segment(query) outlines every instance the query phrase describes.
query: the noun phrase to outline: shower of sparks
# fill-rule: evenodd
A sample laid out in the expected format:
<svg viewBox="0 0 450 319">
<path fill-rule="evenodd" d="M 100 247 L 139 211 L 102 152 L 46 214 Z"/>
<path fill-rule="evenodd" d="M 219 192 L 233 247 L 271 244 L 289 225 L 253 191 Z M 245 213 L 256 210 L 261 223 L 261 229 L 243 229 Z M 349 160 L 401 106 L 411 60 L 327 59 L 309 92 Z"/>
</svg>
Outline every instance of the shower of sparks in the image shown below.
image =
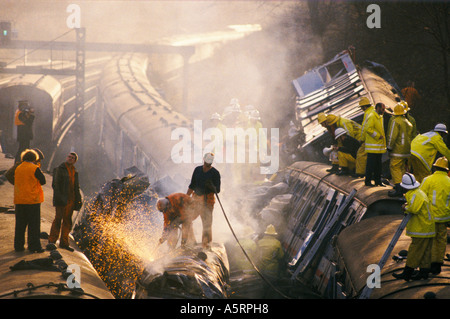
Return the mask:
<svg viewBox="0 0 450 319">
<path fill-rule="evenodd" d="M 144 196 L 139 197 L 135 188 L 127 185 L 122 188 L 110 187 L 106 193 L 101 194 L 87 204 L 84 212 L 87 219 L 82 225 L 83 238 L 78 242 L 102 279 L 116 298 L 129 298 L 133 292 L 135 281 L 144 269 L 144 264 L 158 257 L 158 240 L 161 236 L 163 220 L 162 215 L 155 207 L 156 195 L 150 195 L 150 200 L 141 200 Z"/>
</svg>

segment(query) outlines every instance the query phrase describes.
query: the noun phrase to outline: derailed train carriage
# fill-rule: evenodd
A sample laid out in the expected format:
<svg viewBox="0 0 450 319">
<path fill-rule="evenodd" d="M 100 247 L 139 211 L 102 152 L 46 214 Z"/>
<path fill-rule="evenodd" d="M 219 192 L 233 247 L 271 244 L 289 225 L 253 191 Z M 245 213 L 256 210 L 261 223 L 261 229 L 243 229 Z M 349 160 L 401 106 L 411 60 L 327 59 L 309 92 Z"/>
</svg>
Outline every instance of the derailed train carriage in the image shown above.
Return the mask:
<svg viewBox="0 0 450 319">
<path fill-rule="evenodd" d="M 289 134 L 290 138 L 283 149 L 285 154 L 289 157 L 290 163 L 300 160 L 327 162 L 328 160 L 322 153 L 323 147 L 328 147 L 334 142 L 325 128 L 318 124 L 317 118 L 319 113 L 334 114 L 361 124 L 364 114 L 359 105 L 360 97 L 367 97 L 373 105 L 379 102 L 386 104 L 386 112 L 384 116 L 386 130 L 391 111 L 397 102 L 404 99 L 398 86 L 388 71 L 383 65 L 370 61 L 365 61 L 361 67 L 353 62 L 350 51 L 343 51 L 326 63 L 307 72 L 292 82 L 297 94 L 295 109 L 295 118 L 292 122 Z M 387 153 L 383 158 L 383 163 L 388 160 Z"/>
<path fill-rule="evenodd" d="M 373 270 L 369 266 L 377 265 L 388 247 L 403 218 L 401 206 L 405 201 L 400 198 L 392 198 L 387 195 L 388 189 L 381 187 L 365 187 L 363 179 L 355 179 L 348 176 L 337 176 L 326 172 L 327 165 L 316 162 L 296 162 L 288 168 L 288 182 L 292 195 L 290 207 L 284 217 L 287 226 L 282 234 L 281 241 L 286 253 L 286 260 L 291 278 L 309 286 L 317 293 L 326 298 L 340 299 L 359 298 L 369 280 Z M 425 280 L 405 282 L 394 278 L 391 273 L 402 271 L 407 257 L 403 254 L 408 248 L 411 241 L 403 231 L 380 274 L 381 287 L 372 289 L 371 298 L 397 298 L 401 299 L 434 297 L 443 299 L 450 297 L 448 260 L 446 260 L 441 274 Z"/>
<path fill-rule="evenodd" d="M 174 164 L 172 150 L 178 140 L 179 136 L 175 136 L 172 141 L 172 133 L 177 128 L 192 130 L 193 126 L 190 120 L 180 113 L 173 109 L 171 105 L 164 100 L 159 93 L 150 83 L 147 76 L 148 59 L 145 55 L 139 54 L 126 53 L 115 58 L 104 68 L 99 87 L 98 125 L 101 130 L 98 142 L 107 155 L 116 176 L 122 176 L 124 168 L 135 166 L 147 175 L 152 183 L 168 175 L 172 177 L 183 176 L 193 168 L 186 168 L 185 164 L 181 163 Z"/>
</svg>

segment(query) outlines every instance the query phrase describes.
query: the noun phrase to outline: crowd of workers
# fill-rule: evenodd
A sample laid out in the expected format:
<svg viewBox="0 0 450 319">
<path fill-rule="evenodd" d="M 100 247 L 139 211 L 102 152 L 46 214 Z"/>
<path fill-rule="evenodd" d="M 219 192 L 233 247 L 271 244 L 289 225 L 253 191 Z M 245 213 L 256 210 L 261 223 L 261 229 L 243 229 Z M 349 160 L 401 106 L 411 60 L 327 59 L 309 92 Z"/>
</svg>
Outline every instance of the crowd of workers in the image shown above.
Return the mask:
<svg viewBox="0 0 450 319">
<path fill-rule="evenodd" d="M 388 119 L 387 130 L 384 129 L 384 115 L 386 107 L 382 102 L 373 106 L 367 97 L 362 97 L 358 103 L 364 113 L 361 125 L 352 120 L 343 118 L 337 115 L 322 113 L 318 114 L 318 122 L 327 129 L 337 142 L 334 146 L 324 149 L 324 155 L 329 156 L 333 167 L 327 171 L 341 175 L 351 175 L 355 177 L 365 177 L 365 186 L 385 186 L 382 179 L 382 155 L 387 152 L 389 156 L 389 166 L 393 190 L 387 193 L 392 197 L 405 197 L 406 203 L 401 207 L 405 214 L 412 214 L 406 228 L 406 235 L 412 238 L 404 271 L 400 274 L 392 274 L 397 278 L 405 280 L 427 278 L 429 273 L 436 275 L 440 273 L 444 258 L 447 241 L 447 225 L 450 221 L 450 177 L 448 160 L 450 156 L 450 151 L 444 141 L 448 134 L 446 124 L 437 123 L 432 130 L 422 134 L 418 133 L 415 120 L 409 113 L 410 109 L 406 101 L 399 101 L 393 108 L 392 116 Z M 443 156 L 436 159 L 438 153 Z M 418 272 L 414 272 L 416 268 L 420 268 Z"/>
<path fill-rule="evenodd" d="M 235 184 L 240 184 L 259 179 L 262 176 L 259 171 L 259 162 L 258 155 L 254 163 L 250 161 L 250 152 L 254 152 L 254 154 L 259 154 L 260 147 L 269 147 L 265 132 L 259 129 L 263 128 L 259 111 L 255 106 L 251 104 L 241 107 L 237 98 L 232 98 L 228 106 L 226 106 L 221 115 L 217 112 L 213 113 L 209 119 L 208 128 L 218 128 L 222 134 L 223 139 L 222 141 L 221 150 L 213 149 L 212 151 L 215 153 L 221 152 L 223 161 L 217 165 L 226 173 Z M 257 135 L 256 138 L 261 138 L 259 134 L 262 134 L 263 138 L 267 143 L 261 143 L 257 140 L 250 142 L 249 139 L 255 137 L 254 135 L 247 135 L 245 142 L 248 146 L 234 144 L 235 141 L 233 133 L 227 137 L 226 130 L 228 128 L 236 129 L 241 128 L 245 131 L 248 129 L 254 129 Z M 227 149 L 227 139 L 230 139 L 231 144 L 229 146 L 233 147 L 238 146 L 230 152 L 234 157 L 231 165 L 226 164 Z M 245 158 L 244 163 L 239 162 L 238 157 L 238 152 L 245 150 Z M 244 142 L 240 139 L 237 139 L 237 143 Z"/>
</svg>

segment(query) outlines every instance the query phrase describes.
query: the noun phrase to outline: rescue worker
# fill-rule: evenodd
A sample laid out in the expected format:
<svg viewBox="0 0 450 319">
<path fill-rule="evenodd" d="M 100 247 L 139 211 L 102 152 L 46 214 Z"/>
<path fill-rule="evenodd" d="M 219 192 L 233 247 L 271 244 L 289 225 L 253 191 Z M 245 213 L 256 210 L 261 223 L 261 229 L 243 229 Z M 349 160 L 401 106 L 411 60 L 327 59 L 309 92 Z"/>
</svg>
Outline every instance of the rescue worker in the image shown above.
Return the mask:
<svg viewBox="0 0 450 319">
<path fill-rule="evenodd" d="M 386 152 L 386 142 L 383 121 L 383 116 L 385 109 L 385 105 L 382 103 L 377 103 L 375 107 L 375 112 L 368 113 L 366 120 L 362 128 L 362 138 L 365 144 L 365 150 L 367 154 L 367 161 L 365 179 L 365 186 L 385 186 L 381 181 L 382 159 L 382 154 Z M 374 179 L 375 185 L 370 182 Z"/>
<path fill-rule="evenodd" d="M 450 152 L 443 139 L 448 134 L 446 125 L 439 123 L 434 128 L 432 131 L 422 134 L 417 135 L 411 142 L 411 155 L 409 160 L 412 172 L 416 176 L 417 181 L 422 182 L 423 178 L 431 174 L 431 168 L 436 156 L 437 152 L 447 158 L 450 158 Z"/>
<path fill-rule="evenodd" d="M 199 211 L 194 209 L 192 205 L 192 198 L 184 193 L 173 193 L 164 198 L 157 200 L 157 209 L 163 213 L 164 221 L 164 226 L 162 235 L 158 242 L 161 244 L 168 240 L 168 244 L 171 249 L 175 248 L 178 240 L 178 227 L 181 226 L 181 246 L 191 245 L 196 243 L 192 225 L 193 221 L 199 216 Z"/>
<path fill-rule="evenodd" d="M 416 137 L 418 133 L 417 128 L 416 121 L 412 115 L 411 116 L 409 104 L 405 101 L 401 101 L 400 104 L 402 104 L 405 109 L 406 113 L 405 114 L 406 119 L 412 124 L 411 139 L 411 140 Z"/>
<path fill-rule="evenodd" d="M 18 109 L 15 115 L 15 124 L 17 127 L 17 140 L 19 144 L 17 152 L 15 158 L 15 163 L 20 162 L 21 157 L 21 153 L 26 149 L 30 149 L 30 142 L 33 138 L 33 128 L 32 128 L 35 117 L 33 108 L 30 108 L 29 102 L 25 100 L 19 101 Z"/>
<path fill-rule="evenodd" d="M 213 127 L 220 129 L 220 130 L 225 138 L 225 132 L 226 127 L 222 122 L 222 118 L 219 113 L 216 112 L 212 114 L 210 118 L 210 123 L 209 127 L 211 128 L 215 128 Z"/>
<path fill-rule="evenodd" d="M 43 252 L 40 241 L 40 206 L 44 199 L 44 195 L 42 185 L 46 185 L 46 179 L 39 167 L 36 165 L 39 155 L 33 150 L 28 149 L 23 152 L 21 157 L 22 163 L 18 165 L 14 172 L 14 193 L 15 215 L 15 225 L 14 248 L 17 253 L 24 250 L 26 228 L 28 227 L 28 250 L 32 252 Z"/>
<path fill-rule="evenodd" d="M 335 174 L 339 172 L 339 161 L 337 149 L 338 148 L 337 143 L 335 143 L 329 148 L 324 148 L 323 152 L 325 156 L 327 156 L 328 157 L 330 161 L 332 166 L 331 168 L 326 170 L 328 172 L 332 174 Z M 326 123 L 327 115 L 323 112 L 318 114 L 318 122 L 322 127 L 326 128 L 328 132 L 331 136 L 333 140 L 335 140 L 334 129 Z"/>
<path fill-rule="evenodd" d="M 398 279 L 403 279 L 408 282 L 411 279 L 426 279 L 430 270 L 431 262 L 431 253 L 433 238 L 435 235 L 435 224 L 431 213 L 429 200 L 426 194 L 419 188 L 420 184 L 411 173 L 405 173 L 400 184 L 405 193 L 406 203 L 402 205 L 402 210 L 407 214 L 411 214 L 411 217 L 406 227 L 406 235 L 412 238 L 411 244 L 408 249 L 407 259 L 405 267 L 402 273 L 392 275 Z M 418 266 L 420 269 L 418 275 L 413 275 L 414 271 Z"/>
<path fill-rule="evenodd" d="M 67 156 L 65 162 L 61 163 L 58 167 L 54 169 L 53 174 L 52 189 L 53 187 L 53 205 L 55 208 L 55 217 L 52 224 L 48 240 L 47 249 L 51 250 L 55 244 L 59 236 L 59 247 L 71 251 L 75 251 L 69 244 L 69 234 L 72 228 L 72 216 L 74 210 L 79 211 L 82 206 L 82 199 L 80 190 L 78 173 L 74 165 L 78 159 L 78 155 L 74 152 L 70 152 Z"/>
<path fill-rule="evenodd" d="M 405 118 L 406 111 L 402 104 L 399 103 L 394 106 L 394 116 L 390 118 L 387 134 L 386 145 L 390 160 L 390 171 L 394 187 L 393 191 L 388 192 L 388 196 L 395 197 L 403 196 L 400 185 L 403 176 L 406 172 L 407 168 L 407 161 L 410 156 L 412 124 Z"/>
<path fill-rule="evenodd" d="M 259 249 L 260 253 L 260 266 L 258 267 L 262 274 L 268 277 L 273 280 L 279 278 L 280 275 L 281 263 L 284 257 L 284 252 L 280 242 L 277 238 L 278 233 L 276 231 L 275 227 L 271 224 L 267 226 L 267 227 L 262 238 L 258 240 L 257 245 Z"/>
<path fill-rule="evenodd" d="M 188 195 L 193 197 L 195 209 L 198 209 L 202 222 L 203 229 L 202 236 L 202 245 L 204 249 L 210 249 L 212 238 L 212 224 L 213 214 L 212 216 L 215 200 L 214 194 L 220 192 L 221 178 L 219 171 L 212 166 L 214 159 L 214 153 L 206 153 L 203 158 L 204 162 L 202 166 L 197 166 L 194 170 L 188 189 L 187 194 Z"/>
<path fill-rule="evenodd" d="M 259 264 L 259 252 L 258 247 L 254 239 L 255 234 L 253 230 L 250 226 L 246 226 L 243 231 L 243 236 L 239 238 L 239 242 L 242 247 L 246 253 L 250 258 L 254 264 Z M 236 267 L 236 269 L 245 273 L 255 273 L 255 270 L 250 262 L 244 254 L 241 248 L 237 242 L 233 246 L 233 251 L 234 253 L 230 256 L 234 266 Z"/>
<path fill-rule="evenodd" d="M 326 123 L 332 127 L 335 125 L 335 128 L 342 128 L 346 130 L 348 136 L 353 138 L 359 141 L 361 138 L 361 132 L 362 126 L 354 121 L 349 119 L 343 118 L 340 116 L 336 116 L 333 114 L 328 114 L 326 119 Z M 367 160 L 367 154 L 365 150 L 364 144 L 360 143 L 360 147 L 357 151 L 355 159 L 355 172 L 354 177 L 361 177 L 365 175 L 366 164 Z"/>
<path fill-rule="evenodd" d="M 447 224 L 450 220 L 450 205 L 449 201 L 450 197 L 450 179 L 448 176 L 448 160 L 444 157 L 439 157 L 433 165 L 434 169 L 434 173 L 432 175 L 425 177 L 420 187 L 420 188 L 428 197 L 430 201 L 430 207 L 435 223 L 435 227 L 436 235 L 433 241 L 431 255 L 431 273 L 435 275 L 439 274 L 441 271 L 441 267 L 443 264 L 447 242 Z"/>
<path fill-rule="evenodd" d="M 335 132 L 335 137 L 341 146 L 338 147 L 338 155 L 339 165 L 342 170 L 335 175 L 350 175 L 355 168 L 355 164 L 358 151 L 361 145 L 359 141 L 349 135 L 345 129 L 338 127 Z"/>
</svg>

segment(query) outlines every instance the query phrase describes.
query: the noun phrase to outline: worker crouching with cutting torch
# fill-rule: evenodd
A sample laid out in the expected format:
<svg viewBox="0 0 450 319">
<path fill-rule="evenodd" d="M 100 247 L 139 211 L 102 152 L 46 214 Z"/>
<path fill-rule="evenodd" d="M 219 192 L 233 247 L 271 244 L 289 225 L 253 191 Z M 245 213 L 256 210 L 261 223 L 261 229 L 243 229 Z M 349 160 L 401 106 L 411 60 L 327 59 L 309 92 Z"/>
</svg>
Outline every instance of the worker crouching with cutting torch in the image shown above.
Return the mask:
<svg viewBox="0 0 450 319">
<path fill-rule="evenodd" d="M 195 244 L 195 237 L 193 232 L 192 223 L 199 215 L 199 211 L 193 208 L 193 201 L 191 197 L 183 193 L 175 193 L 158 200 L 157 205 L 157 209 L 163 213 L 164 217 L 164 227 L 162 235 L 159 241 L 160 244 L 164 243 L 167 239 L 169 248 L 174 249 L 178 241 L 178 229 L 181 225 L 181 246 L 183 247 L 186 245 Z"/>
</svg>

